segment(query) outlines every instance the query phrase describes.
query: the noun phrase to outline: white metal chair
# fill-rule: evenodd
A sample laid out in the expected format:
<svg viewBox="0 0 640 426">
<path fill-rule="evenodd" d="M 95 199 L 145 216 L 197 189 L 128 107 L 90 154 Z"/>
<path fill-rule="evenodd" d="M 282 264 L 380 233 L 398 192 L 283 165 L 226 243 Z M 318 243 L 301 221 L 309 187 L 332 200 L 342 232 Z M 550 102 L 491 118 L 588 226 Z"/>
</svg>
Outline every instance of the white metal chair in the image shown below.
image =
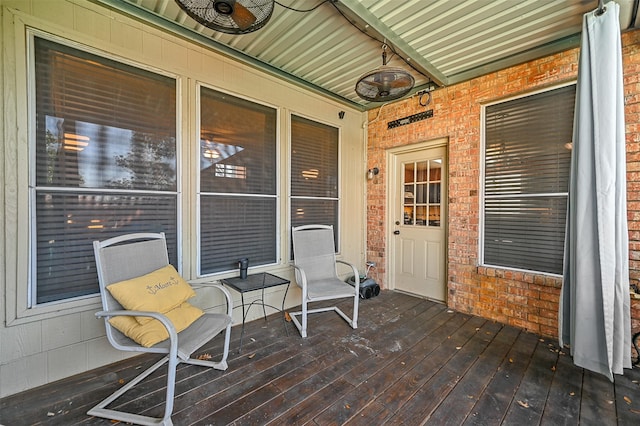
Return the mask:
<svg viewBox="0 0 640 426">
<path fill-rule="evenodd" d="M 354 329 L 357 328 L 359 293 L 359 273 L 355 266 L 347 262 L 336 259 L 333 227 L 325 225 L 306 225 L 292 228 L 295 274 L 297 283 L 302 289 L 302 311 L 288 313 L 303 338 L 307 337 L 307 320 L 308 314 L 334 310 Z M 351 319 L 336 306 L 308 309 L 308 303 L 345 298 L 353 298 L 353 313 Z M 337 268 L 338 262 L 350 267 L 355 278 L 355 285 L 351 286 L 339 278 Z M 301 316 L 301 323 L 296 317 Z"/>
<path fill-rule="evenodd" d="M 112 295 L 106 287 L 112 284 L 142 276 L 169 265 L 166 243 L 164 233 L 137 233 L 120 236 L 103 241 L 94 241 L 94 247 L 103 311 L 97 312 L 95 317 L 104 318 L 107 337 L 112 346 L 120 350 L 127 351 L 166 354 L 163 358 L 90 410 L 89 415 L 143 425 L 172 425 L 171 415 L 173 410 L 176 368 L 180 362 L 223 370 L 227 369 L 227 359 L 231 331 L 232 299 L 227 290 L 219 285 L 209 285 L 222 291 L 226 299 L 227 313 L 205 313 L 179 333 L 167 316 L 161 313 L 126 310 Z M 158 418 L 124 412 L 105 408 L 168 361 L 168 366 L 164 417 Z M 117 316 L 151 317 L 161 322 L 168 332 L 169 338 L 149 347 L 137 343 L 122 333 L 110 323 L 109 319 Z M 224 352 L 220 361 L 214 361 L 191 358 L 191 354 L 225 330 Z"/>
</svg>

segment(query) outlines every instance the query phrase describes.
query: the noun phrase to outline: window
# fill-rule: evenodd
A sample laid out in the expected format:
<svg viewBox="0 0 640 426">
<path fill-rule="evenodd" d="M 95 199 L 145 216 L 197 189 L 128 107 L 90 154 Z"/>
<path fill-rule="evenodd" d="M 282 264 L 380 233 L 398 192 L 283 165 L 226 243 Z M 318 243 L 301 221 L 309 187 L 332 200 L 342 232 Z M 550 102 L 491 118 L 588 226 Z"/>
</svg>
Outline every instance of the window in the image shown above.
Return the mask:
<svg viewBox="0 0 640 426">
<path fill-rule="evenodd" d="M 338 244 L 338 210 L 339 206 L 338 181 L 338 143 L 339 129 L 293 115 L 291 120 L 291 226 L 299 226 L 309 224 L 316 224 L 333 225 L 336 244 Z"/>
<path fill-rule="evenodd" d="M 573 116 L 575 97 L 575 85 L 564 87 L 486 107 L 485 113 L 484 190 L 484 264 L 556 274 L 562 274 L 566 211 L 570 165 Z"/>
<path fill-rule="evenodd" d="M 95 294 L 98 289 L 92 242 L 129 232 L 160 231 L 166 232 L 171 264 L 177 265 L 177 202 L 176 119 L 176 80 L 34 36 L 35 137 L 31 165 L 32 182 L 30 186 L 32 247 L 30 306 Z"/>
<path fill-rule="evenodd" d="M 199 192 L 199 275 L 226 271 L 237 269 L 239 258 L 248 258 L 251 266 L 274 264 L 277 260 L 277 176 L 276 147 L 277 113 L 275 109 L 206 88 L 200 87 L 200 155 Z"/>
<path fill-rule="evenodd" d="M 424 161 L 403 163 L 403 177 L 404 175 L 403 188 L 404 193 L 403 200 L 403 221 L 404 225 L 412 225 L 420 227 L 441 227 L 441 199 L 442 157 Z"/>
</svg>

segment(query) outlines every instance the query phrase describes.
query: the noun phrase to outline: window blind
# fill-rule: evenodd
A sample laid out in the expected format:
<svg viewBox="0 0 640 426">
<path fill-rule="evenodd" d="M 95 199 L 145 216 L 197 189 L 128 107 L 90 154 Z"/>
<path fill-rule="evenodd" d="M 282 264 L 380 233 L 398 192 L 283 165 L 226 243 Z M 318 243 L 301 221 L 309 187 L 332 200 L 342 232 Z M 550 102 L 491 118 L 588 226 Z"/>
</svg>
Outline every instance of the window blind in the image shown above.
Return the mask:
<svg viewBox="0 0 640 426">
<path fill-rule="evenodd" d="M 92 294 L 98 292 L 95 264 L 92 244 L 94 240 L 102 240 L 118 235 L 135 232 L 165 232 L 171 264 L 177 265 L 176 205 L 176 196 L 149 196 L 141 195 L 85 193 L 80 194 L 50 191 L 37 191 L 36 204 L 37 224 L 36 228 L 37 290 L 37 304 Z"/>
<path fill-rule="evenodd" d="M 562 270 L 567 196 L 570 167 L 573 115 L 575 100 L 575 85 L 561 88 L 490 106 L 485 109 L 484 252 L 484 264 L 559 274 Z"/>
<path fill-rule="evenodd" d="M 276 198 L 229 196 L 221 196 L 203 196 L 201 200 L 200 239 L 201 237 L 200 256 L 201 273 L 203 274 L 237 269 L 238 260 L 245 257 L 249 259 L 250 266 L 269 264 L 276 262 L 277 237 L 276 230 Z"/>
<path fill-rule="evenodd" d="M 277 176 L 276 143 L 277 113 L 275 109 L 201 86 L 200 94 L 201 116 L 199 202 L 200 206 L 199 237 L 200 274 L 209 274 L 237 269 L 238 258 L 248 258 L 250 266 L 269 264 L 277 262 L 277 230 L 276 188 Z"/>
<path fill-rule="evenodd" d="M 35 153 L 31 163 L 36 178 L 31 190 L 34 210 L 32 252 L 32 305 L 95 294 L 98 288 L 92 242 L 131 232 L 162 231 L 166 233 L 171 263 L 177 266 L 177 194 L 176 131 L 176 80 L 40 38 L 34 37 L 34 69 L 36 109 Z"/>
<path fill-rule="evenodd" d="M 291 196 L 296 197 L 338 198 L 338 129 L 336 128 L 293 115 L 291 119 Z"/>
<path fill-rule="evenodd" d="M 292 226 L 315 224 L 333 225 L 336 251 L 338 251 L 339 232 L 338 219 L 339 204 L 338 183 L 338 155 L 339 133 L 337 128 L 320 123 L 298 116 L 292 115 L 291 120 L 291 222 Z"/>
</svg>

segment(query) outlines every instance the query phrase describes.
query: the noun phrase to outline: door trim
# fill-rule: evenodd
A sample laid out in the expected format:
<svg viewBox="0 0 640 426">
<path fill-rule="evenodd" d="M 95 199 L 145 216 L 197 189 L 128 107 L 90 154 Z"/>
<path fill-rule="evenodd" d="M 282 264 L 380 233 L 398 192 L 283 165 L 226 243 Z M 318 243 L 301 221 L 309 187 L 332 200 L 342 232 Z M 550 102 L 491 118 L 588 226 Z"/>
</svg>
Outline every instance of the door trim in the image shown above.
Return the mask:
<svg viewBox="0 0 640 426">
<path fill-rule="evenodd" d="M 396 157 L 403 154 L 435 148 L 442 147 L 448 148 L 449 142 L 448 136 L 408 145 L 391 148 L 386 151 L 386 201 L 385 199 L 386 207 L 385 211 L 386 239 L 385 250 L 387 254 L 385 264 L 385 271 L 387 271 L 387 288 L 391 290 L 396 290 L 395 274 L 394 270 L 396 251 L 390 249 L 395 225 L 393 221 L 392 206 L 395 206 L 394 201 L 398 199 L 397 189 L 399 188 L 397 180 Z M 448 265 L 448 230 L 449 216 L 448 193 L 449 179 L 447 179 L 446 198 L 446 202 L 442 204 L 446 210 L 446 220 L 444 224 L 444 251 L 443 255 L 445 259 L 445 304 L 448 296 L 448 274 L 449 270 Z M 447 171 L 449 170 L 448 155 L 448 149 L 445 149 L 445 162 L 447 166 Z"/>
</svg>

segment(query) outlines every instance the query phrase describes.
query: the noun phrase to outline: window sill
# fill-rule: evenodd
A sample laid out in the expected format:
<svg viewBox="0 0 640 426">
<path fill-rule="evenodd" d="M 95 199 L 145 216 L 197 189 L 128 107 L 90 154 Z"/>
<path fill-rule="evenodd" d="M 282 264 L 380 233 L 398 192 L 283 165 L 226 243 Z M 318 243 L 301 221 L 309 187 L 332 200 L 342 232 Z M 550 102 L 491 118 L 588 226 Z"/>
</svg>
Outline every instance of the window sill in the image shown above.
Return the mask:
<svg viewBox="0 0 640 426">
<path fill-rule="evenodd" d="M 20 325 L 78 313 L 90 311 L 100 311 L 102 307 L 99 295 L 95 295 L 84 298 L 68 301 L 55 302 L 30 308 L 25 308 L 18 307 L 17 312 L 13 315 L 8 311 L 6 325 L 8 327 Z"/>
<path fill-rule="evenodd" d="M 560 289 L 562 285 L 562 276 L 554 274 L 507 268 L 482 265 L 483 266 L 478 266 L 476 270 L 478 275 L 490 277 L 495 277 L 501 279 L 509 280 L 538 285 Z"/>
</svg>

